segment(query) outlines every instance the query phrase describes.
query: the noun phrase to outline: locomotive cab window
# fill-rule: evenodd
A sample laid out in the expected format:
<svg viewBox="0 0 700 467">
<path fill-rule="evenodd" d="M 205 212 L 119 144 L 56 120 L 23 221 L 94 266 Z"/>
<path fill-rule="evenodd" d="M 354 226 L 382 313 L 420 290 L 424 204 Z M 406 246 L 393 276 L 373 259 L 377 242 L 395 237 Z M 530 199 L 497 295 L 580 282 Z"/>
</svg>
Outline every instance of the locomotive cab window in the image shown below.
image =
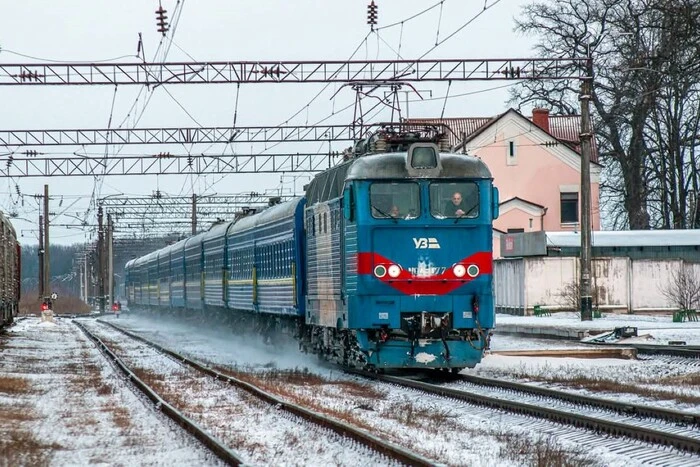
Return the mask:
<svg viewBox="0 0 700 467">
<path fill-rule="evenodd" d="M 439 219 L 450 218 L 458 219 L 461 218 L 475 218 L 479 216 L 479 189 L 477 184 L 473 182 L 435 182 L 430 184 L 430 209 L 432 216 Z"/>
<path fill-rule="evenodd" d="M 418 217 L 420 212 L 420 190 L 418 184 L 410 182 L 375 182 L 370 187 L 370 208 L 373 217 L 379 219 L 414 219 Z"/>
</svg>

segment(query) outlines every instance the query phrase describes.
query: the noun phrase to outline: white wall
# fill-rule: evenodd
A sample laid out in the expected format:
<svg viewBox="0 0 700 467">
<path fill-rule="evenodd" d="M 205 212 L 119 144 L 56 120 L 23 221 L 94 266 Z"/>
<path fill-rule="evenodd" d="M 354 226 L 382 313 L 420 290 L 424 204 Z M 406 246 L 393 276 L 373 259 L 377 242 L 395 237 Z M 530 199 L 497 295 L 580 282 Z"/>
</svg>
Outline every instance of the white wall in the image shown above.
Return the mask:
<svg viewBox="0 0 700 467">
<path fill-rule="evenodd" d="M 593 284 L 597 289 L 597 297 L 594 297 L 594 306 L 599 306 L 602 310 L 623 312 L 653 310 L 664 311 L 675 309 L 662 293 L 663 289 L 671 282 L 673 273 L 684 266 L 700 278 L 700 264 L 685 263 L 681 260 L 631 260 L 627 258 L 615 257 L 613 258 L 594 258 L 593 263 Z M 495 303 L 497 308 L 525 308 L 530 314 L 535 304 L 554 309 L 565 309 L 568 301 L 562 296 L 567 285 L 574 281 L 579 282 L 579 258 L 561 257 L 530 257 L 522 259 L 504 259 L 494 261 L 494 279 Z"/>
</svg>

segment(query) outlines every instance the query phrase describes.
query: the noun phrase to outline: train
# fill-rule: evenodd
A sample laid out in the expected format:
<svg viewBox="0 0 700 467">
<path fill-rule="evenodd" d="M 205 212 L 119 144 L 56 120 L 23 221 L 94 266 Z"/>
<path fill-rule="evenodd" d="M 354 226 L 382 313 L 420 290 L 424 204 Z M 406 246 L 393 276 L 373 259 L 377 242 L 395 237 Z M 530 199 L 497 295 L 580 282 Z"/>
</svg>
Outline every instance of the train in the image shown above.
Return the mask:
<svg viewBox="0 0 700 467">
<path fill-rule="evenodd" d="M 291 329 L 303 350 L 344 366 L 380 371 L 401 368 L 433 368 L 456 372 L 479 363 L 488 344 L 495 317 L 492 284 L 492 223 L 498 216 L 498 192 L 486 163 L 474 155 L 450 153 L 444 129 L 435 126 L 419 129 L 384 127 L 346 152 L 342 162 L 316 175 L 305 188 L 305 195 L 230 222 L 221 223 L 204 232 L 128 262 L 125 267 L 125 285 L 129 306 L 223 315 L 235 322 L 256 321 L 266 339 L 278 328 Z"/>
<path fill-rule="evenodd" d="M 18 313 L 19 308 L 21 277 L 21 248 L 17 238 L 16 232 L 9 219 L 0 212 L 0 329 L 11 324 Z"/>
</svg>

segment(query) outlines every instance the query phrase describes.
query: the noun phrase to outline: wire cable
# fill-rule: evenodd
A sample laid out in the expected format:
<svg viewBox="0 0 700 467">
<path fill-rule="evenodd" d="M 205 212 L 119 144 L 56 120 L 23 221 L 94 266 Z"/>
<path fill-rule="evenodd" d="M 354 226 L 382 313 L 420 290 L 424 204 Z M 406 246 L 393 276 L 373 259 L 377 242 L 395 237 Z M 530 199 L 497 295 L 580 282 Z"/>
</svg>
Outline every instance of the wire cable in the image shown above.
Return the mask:
<svg viewBox="0 0 700 467">
<path fill-rule="evenodd" d="M 80 64 L 101 63 L 114 61 L 119 60 L 126 58 L 138 58 L 138 55 L 123 55 L 116 57 L 105 59 L 76 61 L 74 60 L 60 60 L 44 58 L 34 56 L 18 52 L 8 49 L 4 48 L 0 48 L 0 53 L 7 53 L 43 62 L 52 63 L 61 63 Z"/>
<path fill-rule="evenodd" d="M 375 31 L 376 30 L 388 29 L 412 20 L 430 11 L 443 4 L 447 0 L 440 0 L 431 6 L 405 19 L 385 26 L 379 27 L 375 27 Z"/>
</svg>

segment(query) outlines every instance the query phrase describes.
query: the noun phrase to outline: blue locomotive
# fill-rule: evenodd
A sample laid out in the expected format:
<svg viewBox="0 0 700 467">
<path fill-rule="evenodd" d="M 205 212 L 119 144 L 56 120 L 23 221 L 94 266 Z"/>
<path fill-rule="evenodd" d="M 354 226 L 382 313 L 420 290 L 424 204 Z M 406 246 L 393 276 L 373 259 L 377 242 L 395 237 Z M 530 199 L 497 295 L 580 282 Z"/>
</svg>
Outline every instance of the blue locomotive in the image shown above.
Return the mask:
<svg viewBox="0 0 700 467">
<path fill-rule="evenodd" d="M 498 215 L 498 194 L 487 166 L 477 157 L 439 151 L 440 138 L 416 133 L 402 134 L 381 133 L 355 147 L 354 153 L 363 153 L 317 175 L 307 187 L 305 196 L 209 230 L 126 264 L 126 286 L 130 304 L 156 308 L 200 310 L 263 324 L 265 333 L 282 324 L 291 325 L 303 349 L 344 365 L 368 368 L 448 368 L 456 371 L 479 363 L 495 320 L 492 290 L 492 222 Z"/>
</svg>

